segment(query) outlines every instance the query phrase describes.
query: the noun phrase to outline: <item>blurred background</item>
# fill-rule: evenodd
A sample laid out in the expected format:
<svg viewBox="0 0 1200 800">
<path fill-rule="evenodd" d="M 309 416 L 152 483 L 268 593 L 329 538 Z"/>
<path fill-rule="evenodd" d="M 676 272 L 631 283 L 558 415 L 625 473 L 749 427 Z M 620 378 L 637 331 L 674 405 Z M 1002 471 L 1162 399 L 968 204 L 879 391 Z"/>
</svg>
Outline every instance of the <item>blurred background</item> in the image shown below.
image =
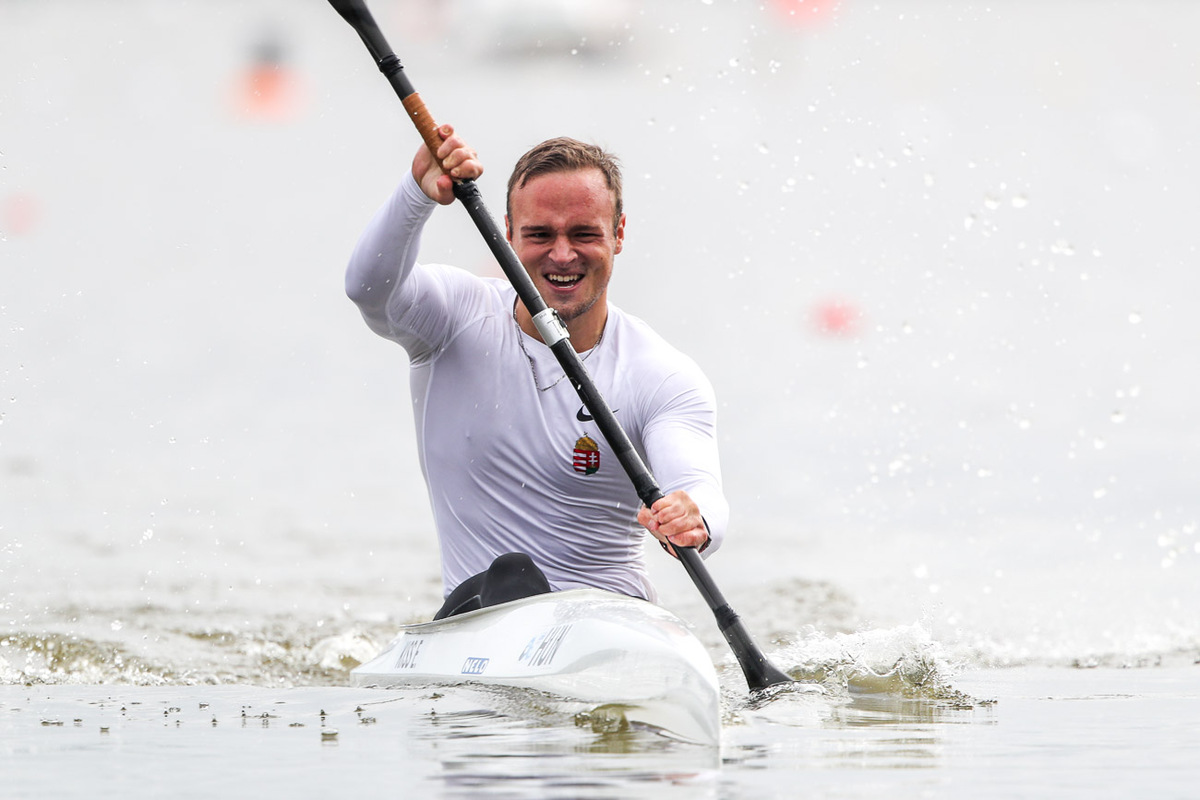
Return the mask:
<svg viewBox="0 0 1200 800">
<path fill-rule="evenodd" d="M 724 473 L 735 517 L 726 549 L 710 564 L 720 582 L 769 636 L 922 622 L 936 639 L 981 662 L 1151 660 L 1200 650 L 1200 447 L 1196 244 L 1190 224 L 1200 204 L 1200 70 L 1194 45 L 1200 6 L 1173 1 L 742 0 L 375 0 L 371 8 L 435 117 L 457 125 L 489 166 L 480 186 L 497 216 L 510 164 L 533 143 L 560 133 L 597 142 L 620 154 L 626 170 L 627 246 L 617 265 L 612 301 L 649 322 L 704 367 L 719 392 Z M 342 291 L 342 269 L 359 232 L 407 167 L 419 140 L 356 35 L 327 4 L 316 0 L 0 0 L 0 635 L 104 642 L 167 673 L 194 661 L 214 630 L 263 642 L 428 617 L 440 593 L 435 543 L 415 453 L 404 351 L 371 335 Z M 426 229 L 425 258 L 498 275 L 466 214 L 447 208 Z M 696 610 L 682 571 L 659 558 L 666 601 Z"/>
</svg>

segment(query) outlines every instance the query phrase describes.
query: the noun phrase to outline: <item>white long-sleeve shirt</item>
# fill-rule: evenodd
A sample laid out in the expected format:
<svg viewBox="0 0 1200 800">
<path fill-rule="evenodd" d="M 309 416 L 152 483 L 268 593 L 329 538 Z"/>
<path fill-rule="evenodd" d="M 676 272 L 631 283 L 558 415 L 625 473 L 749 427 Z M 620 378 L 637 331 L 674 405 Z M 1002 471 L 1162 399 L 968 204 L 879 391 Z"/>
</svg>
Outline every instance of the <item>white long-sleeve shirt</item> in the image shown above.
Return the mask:
<svg viewBox="0 0 1200 800">
<path fill-rule="evenodd" d="M 507 552 L 526 552 L 543 571 L 554 589 L 596 587 L 652 600 L 656 598 L 642 559 L 645 531 L 635 521 L 640 502 L 622 468 L 548 347 L 521 331 L 514 318 L 516 292 L 506 281 L 479 277 L 454 267 L 416 264 L 421 229 L 435 207 L 408 173 L 394 194 L 376 214 L 358 242 L 347 271 L 346 288 L 374 332 L 402 344 L 410 358 L 410 382 L 419 453 L 440 542 L 445 593 Z M 639 320 L 610 305 L 604 334 L 593 350 L 580 354 L 591 377 L 665 493 L 685 489 L 699 506 L 711 533 L 706 558 L 720 546 L 727 525 L 728 507 L 722 491 L 715 429 L 716 407 L 712 387 L 698 367 Z"/>
</svg>

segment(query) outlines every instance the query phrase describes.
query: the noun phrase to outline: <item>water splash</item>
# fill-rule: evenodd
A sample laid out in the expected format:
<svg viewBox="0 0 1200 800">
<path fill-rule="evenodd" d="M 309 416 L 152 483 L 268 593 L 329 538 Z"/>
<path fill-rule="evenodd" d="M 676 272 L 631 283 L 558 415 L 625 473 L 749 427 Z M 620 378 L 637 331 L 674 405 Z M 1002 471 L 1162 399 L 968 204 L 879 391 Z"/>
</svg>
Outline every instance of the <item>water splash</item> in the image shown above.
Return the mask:
<svg viewBox="0 0 1200 800">
<path fill-rule="evenodd" d="M 779 652 L 777 658 L 791 676 L 801 681 L 822 686 L 832 693 L 851 694 L 885 694 L 901 698 L 934 700 L 955 707 L 971 707 L 981 702 L 955 689 L 950 682 L 954 669 L 938 644 L 923 626 L 915 625 L 830 636 L 812 630 Z"/>
<path fill-rule="evenodd" d="M 348 685 L 350 670 L 375 655 L 384 636 L 353 627 L 321 637 L 275 628 L 253 631 L 216 628 L 186 631 L 163 631 L 158 647 L 148 652 L 134 652 L 125 644 L 63 633 L 36 634 L 13 633 L 0 638 L 0 685 L 74 685 L 93 684 L 149 686 L 246 684 L 279 687 Z M 395 626 L 389 622 L 385 627 L 389 631 Z"/>
</svg>

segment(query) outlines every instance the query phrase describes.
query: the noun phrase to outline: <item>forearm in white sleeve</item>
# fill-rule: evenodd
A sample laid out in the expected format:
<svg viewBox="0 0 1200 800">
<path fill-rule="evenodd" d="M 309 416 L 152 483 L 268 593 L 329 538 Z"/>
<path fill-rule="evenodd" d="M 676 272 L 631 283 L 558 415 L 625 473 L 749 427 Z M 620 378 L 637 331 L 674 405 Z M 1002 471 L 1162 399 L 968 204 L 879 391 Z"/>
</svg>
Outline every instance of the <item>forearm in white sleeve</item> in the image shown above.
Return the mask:
<svg viewBox="0 0 1200 800">
<path fill-rule="evenodd" d="M 664 494 L 683 489 L 697 505 L 708 527 L 710 542 L 703 550 L 704 558 L 714 553 L 722 544 L 729 521 L 729 506 L 722 489 L 715 425 L 715 409 L 709 401 L 694 395 L 675 408 L 671 416 L 658 420 L 644 433 L 647 458 Z"/>
<path fill-rule="evenodd" d="M 423 193 L 410 172 L 406 171 L 399 185 L 387 202 L 377 211 L 360 237 L 348 264 L 345 281 L 346 293 L 359 308 L 368 324 L 375 332 L 385 336 L 389 335 L 388 300 L 414 268 L 419 250 L 421 230 L 437 204 Z"/>
</svg>

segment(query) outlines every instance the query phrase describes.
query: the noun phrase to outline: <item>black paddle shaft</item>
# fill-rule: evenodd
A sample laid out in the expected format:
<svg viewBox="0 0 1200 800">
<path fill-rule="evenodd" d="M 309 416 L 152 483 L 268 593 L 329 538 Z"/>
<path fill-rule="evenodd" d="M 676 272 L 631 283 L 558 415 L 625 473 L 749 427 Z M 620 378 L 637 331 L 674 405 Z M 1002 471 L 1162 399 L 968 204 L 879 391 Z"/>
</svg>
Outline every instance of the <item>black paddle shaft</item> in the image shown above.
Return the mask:
<svg viewBox="0 0 1200 800">
<path fill-rule="evenodd" d="M 648 508 L 664 496 L 659 486 L 594 383 L 570 341 L 565 325 L 554 310 L 549 309 L 485 205 L 474 180 L 456 180 L 453 188 L 455 196 L 464 206 L 526 308 L 532 316 L 543 340 L 550 348 L 631 480 L 640 499 Z M 715 615 L 719 627 L 740 663 L 750 689 L 757 690 L 794 681 L 767 660 L 720 592 L 695 548 L 675 546 L 675 550 L 689 575 Z M 381 71 L 391 84 L 434 158 L 442 142 L 436 124 L 409 80 L 400 61 L 391 49 L 363 0 L 329 0 L 330 4 L 358 33 Z"/>
</svg>

